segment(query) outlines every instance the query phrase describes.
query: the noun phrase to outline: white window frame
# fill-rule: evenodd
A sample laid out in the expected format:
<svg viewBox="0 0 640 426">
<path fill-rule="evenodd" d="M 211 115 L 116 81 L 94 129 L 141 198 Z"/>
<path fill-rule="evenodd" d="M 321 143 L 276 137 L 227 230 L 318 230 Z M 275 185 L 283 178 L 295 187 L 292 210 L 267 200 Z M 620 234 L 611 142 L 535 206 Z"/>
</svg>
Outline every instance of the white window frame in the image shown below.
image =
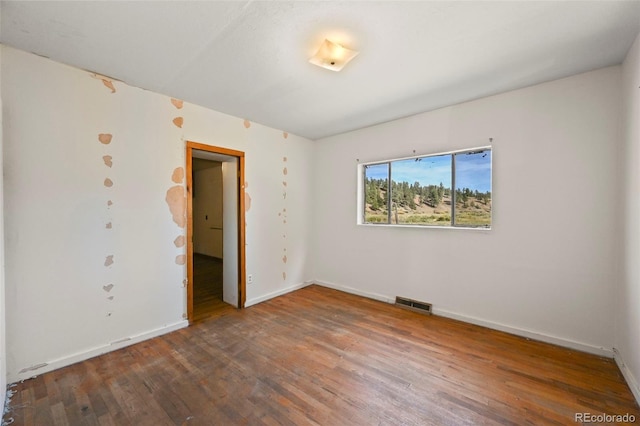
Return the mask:
<svg viewBox="0 0 640 426">
<path fill-rule="evenodd" d="M 493 155 L 494 151 L 492 146 L 479 146 L 481 147 L 468 148 L 456 150 L 402 157 L 386 160 L 382 160 L 360 163 L 357 168 L 357 224 L 362 226 L 379 227 L 385 228 L 390 227 L 395 227 L 452 229 L 491 230 L 493 225 Z M 370 223 L 365 221 L 365 205 L 366 201 L 365 186 L 365 182 L 366 166 L 385 164 L 389 164 L 387 206 L 389 219 L 391 214 L 391 187 L 392 163 L 399 161 L 440 156 L 451 155 L 452 162 L 451 169 L 451 223 L 447 225 L 411 224 L 398 224 L 390 223 L 390 218 L 388 223 Z M 455 154 L 472 153 L 476 151 L 487 151 L 491 151 L 491 159 L 490 163 L 491 171 L 491 225 L 487 226 L 479 226 L 455 225 L 455 207 L 456 203 L 455 184 Z"/>
</svg>

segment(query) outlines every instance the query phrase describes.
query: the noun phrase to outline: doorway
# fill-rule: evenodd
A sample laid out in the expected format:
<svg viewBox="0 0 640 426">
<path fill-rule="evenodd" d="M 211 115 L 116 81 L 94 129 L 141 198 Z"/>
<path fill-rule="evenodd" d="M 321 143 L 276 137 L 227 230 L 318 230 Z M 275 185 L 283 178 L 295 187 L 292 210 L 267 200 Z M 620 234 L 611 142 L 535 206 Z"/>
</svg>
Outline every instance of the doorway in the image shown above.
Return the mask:
<svg viewBox="0 0 640 426">
<path fill-rule="evenodd" d="M 189 141 L 186 146 L 187 210 L 187 312 L 190 324 L 204 318 L 230 305 L 237 308 L 243 308 L 246 300 L 245 288 L 245 259 L 244 180 L 244 152 L 206 145 Z"/>
</svg>

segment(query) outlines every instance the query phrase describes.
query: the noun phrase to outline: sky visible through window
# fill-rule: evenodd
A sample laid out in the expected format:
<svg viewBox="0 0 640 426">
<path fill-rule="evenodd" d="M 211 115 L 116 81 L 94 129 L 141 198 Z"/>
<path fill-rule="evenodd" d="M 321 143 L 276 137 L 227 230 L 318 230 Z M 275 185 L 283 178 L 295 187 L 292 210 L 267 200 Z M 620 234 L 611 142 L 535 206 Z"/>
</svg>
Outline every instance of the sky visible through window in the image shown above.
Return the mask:
<svg viewBox="0 0 640 426">
<path fill-rule="evenodd" d="M 407 182 L 411 184 L 417 181 L 423 186 L 443 184 L 446 188 L 451 188 L 451 154 L 437 156 L 414 158 L 392 162 L 392 179 L 397 182 Z M 485 150 L 480 153 L 463 153 L 456 155 L 456 188 L 468 188 L 473 191 L 486 192 L 491 190 L 491 150 Z M 372 179 L 388 179 L 387 163 L 367 166 L 367 178 Z"/>
<path fill-rule="evenodd" d="M 477 148 L 450 154 L 417 157 L 368 165 L 364 167 L 363 197 L 364 205 L 363 223 L 475 227 L 491 228 L 492 187 L 491 176 L 492 160 L 490 148 Z M 452 159 L 455 163 L 452 167 Z"/>
</svg>

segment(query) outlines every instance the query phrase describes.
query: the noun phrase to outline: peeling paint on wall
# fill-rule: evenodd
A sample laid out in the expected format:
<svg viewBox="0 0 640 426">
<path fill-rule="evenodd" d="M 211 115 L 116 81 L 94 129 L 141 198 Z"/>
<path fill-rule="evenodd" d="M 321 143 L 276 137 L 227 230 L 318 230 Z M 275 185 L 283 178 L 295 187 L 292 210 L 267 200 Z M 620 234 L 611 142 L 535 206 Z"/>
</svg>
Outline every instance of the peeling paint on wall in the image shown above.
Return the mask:
<svg viewBox="0 0 640 426">
<path fill-rule="evenodd" d="M 243 124 L 246 129 L 249 129 L 251 125 L 251 122 L 247 119 L 245 119 Z"/>
<path fill-rule="evenodd" d="M 283 132 L 283 138 L 286 139 L 288 138 L 289 134 L 287 132 Z"/>
<path fill-rule="evenodd" d="M 103 85 L 109 89 L 110 89 L 111 93 L 115 93 L 116 91 L 115 87 L 114 87 L 112 79 L 106 77 L 98 74 L 93 73 L 92 75 L 91 73 L 91 77 L 102 81 Z"/>
<path fill-rule="evenodd" d="M 104 145 L 109 145 L 112 140 L 112 134 L 108 133 L 99 133 L 98 138 L 99 142 Z M 110 155 L 104 155 L 102 158 L 104 163 L 107 167 L 111 168 L 113 164 L 113 157 Z M 111 266 L 114 262 L 114 255 L 110 255 L 105 258 L 104 266 L 107 267 Z M 108 188 L 113 187 L 113 181 L 109 178 L 105 178 L 103 185 Z M 108 293 L 114 288 L 114 284 L 111 283 L 102 287 L 104 291 Z M 112 222 L 110 221 L 105 224 L 105 229 L 112 229 Z M 115 93 L 115 89 L 110 81 L 108 81 L 109 86 L 112 90 L 112 93 Z M 107 200 L 107 210 L 113 204 L 111 200 Z M 114 296 L 109 296 L 106 300 L 113 300 Z M 107 84 L 106 80 L 103 80 L 103 83 Z"/>
<path fill-rule="evenodd" d="M 248 192 L 245 192 L 245 212 L 248 212 L 250 209 L 252 200 Z"/>
<path fill-rule="evenodd" d="M 177 185 L 179 186 L 174 186 L 168 189 L 166 195 L 165 200 L 168 205 L 174 222 L 181 228 L 185 228 L 186 224 L 186 197 L 184 187 Z"/>
<path fill-rule="evenodd" d="M 175 263 L 179 265 L 184 265 L 186 262 L 186 255 L 182 254 L 177 256 L 176 255 Z"/>
<path fill-rule="evenodd" d="M 116 91 L 112 81 L 107 79 L 102 79 L 102 81 L 105 87 L 109 88 L 111 91 L 111 93 L 115 93 Z"/>
<path fill-rule="evenodd" d="M 112 139 L 112 134 L 106 133 L 102 133 L 98 135 L 98 139 L 102 144 L 107 145 L 111 143 Z"/>
<path fill-rule="evenodd" d="M 177 167 L 173 172 L 172 177 L 172 181 L 175 183 L 179 184 L 183 182 L 185 175 L 184 169 L 181 167 Z"/>
<path fill-rule="evenodd" d="M 184 235 L 181 235 L 177 237 L 176 238 L 174 241 L 174 245 L 179 248 L 179 247 L 183 247 L 185 245 L 186 239 Z"/>
<path fill-rule="evenodd" d="M 286 241 L 286 236 L 287 212 L 286 203 L 287 191 L 286 193 L 287 183 L 286 177 L 288 174 L 288 170 L 286 166 L 288 160 L 287 156 L 283 156 L 282 161 L 284 166 L 282 172 L 285 178 L 282 182 L 284 188 L 283 193 L 283 206 L 281 211 L 278 215 L 282 217 L 283 229 L 283 238 L 285 239 L 285 243 L 283 246 L 283 250 L 282 263 L 286 266 L 288 259 L 286 252 L 287 252 Z M 286 271 L 283 271 L 282 275 L 284 280 L 286 281 Z"/>
<path fill-rule="evenodd" d="M 173 119 L 173 124 L 179 128 L 182 128 L 184 120 L 183 117 L 177 117 Z"/>
<path fill-rule="evenodd" d="M 183 101 L 178 99 L 172 98 L 171 97 L 171 102 L 177 109 L 181 109 L 183 106 Z"/>
</svg>

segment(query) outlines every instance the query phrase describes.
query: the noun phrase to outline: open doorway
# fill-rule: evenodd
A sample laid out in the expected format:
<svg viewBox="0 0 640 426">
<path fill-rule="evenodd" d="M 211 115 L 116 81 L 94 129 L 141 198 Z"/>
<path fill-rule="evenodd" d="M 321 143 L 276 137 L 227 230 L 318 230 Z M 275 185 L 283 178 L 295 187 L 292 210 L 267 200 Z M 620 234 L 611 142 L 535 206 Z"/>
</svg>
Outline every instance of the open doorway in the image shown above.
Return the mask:
<svg viewBox="0 0 640 426">
<path fill-rule="evenodd" d="M 192 159 L 192 193 L 193 231 L 193 320 L 197 322 L 224 308 L 226 304 L 223 283 L 224 254 L 223 249 L 223 162 L 197 158 L 198 152 L 195 152 L 196 157 Z"/>
<path fill-rule="evenodd" d="M 188 218 L 187 231 L 187 273 L 188 277 L 187 294 L 187 310 L 190 323 L 204 319 L 232 306 L 238 308 L 244 307 L 245 299 L 244 189 L 242 183 L 244 179 L 244 152 L 209 146 L 193 142 L 187 142 L 187 214 Z"/>
</svg>

